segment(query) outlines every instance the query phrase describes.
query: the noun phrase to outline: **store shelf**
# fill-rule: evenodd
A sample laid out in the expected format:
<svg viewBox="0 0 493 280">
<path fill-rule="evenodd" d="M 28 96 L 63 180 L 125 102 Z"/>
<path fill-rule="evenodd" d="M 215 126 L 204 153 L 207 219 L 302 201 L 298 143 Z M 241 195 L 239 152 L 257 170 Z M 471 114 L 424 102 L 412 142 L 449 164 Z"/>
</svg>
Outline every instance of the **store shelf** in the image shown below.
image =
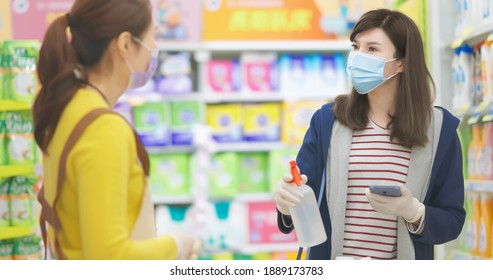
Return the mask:
<svg viewBox="0 0 493 280">
<path fill-rule="evenodd" d="M 252 245 L 250 244 L 236 248 L 232 248 L 234 251 L 241 254 L 250 255 L 258 253 L 269 252 L 291 252 L 298 251 L 299 247 L 298 243 L 285 243 L 283 244 L 266 244 Z"/>
<path fill-rule="evenodd" d="M 240 142 L 236 143 L 218 143 L 216 152 L 259 152 L 268 151 L 285 148 L 291 146 L 281 142 Z"/>
<path fill-rule="evenodd" d="M 193 197 L 190 195 L 152 195 L 152 200 L 155 205 L 164 204 L 191 204 L 193 201 Z"/>
<path fill-rule="evenodd" d="M 35 170 L 34 165 L 3 165 L 5 166 L 0 166 L 0 178 L 17 176 L 33 174 Z"/>
<path fill-rule="evenodd" d="M 118 101 L 119 103 L 126 102 L 131 105 L 135 106 L 140 105 L 146 102 L 161 102 L 166 101 L 164 102 L 181 101 L 199 101 L 203 100 L 203 95 L 198 93 L 173 94 L 166 94 L 154 92 L 149 93 L 136 93 L 123 95 Z"/>
<path fill-rule="evenodd" d="M 471 45 L 474 45 L 481 41 L 481 40 L 486 38 L 489 34 L 489 33 L 493 31 L 493 23 L 473 28 L 469 28 L 464 31 L 463 35 L 458 38 L 455 39 L 450 46 L 454 49 L 461 46 L 463 43 L 467 43 Z"/>
<path fill-rule="evenodd" d="M 470 180 L 466 180 L 465 183 L 465 189 L 468 191 L 487 192 L 493 192 L 493 181 L 488 181 Z"/>
<path fill-rule="evenodd" d="M 149 154 L 159 154 L 178 153 L 191 153 L 195 151 L 195 147 L 191 146 L 167 146 L 163 147 L 150 147 L 146 148 Z"/>
<path fill-rule="evenodd" d="M 214 41 L 200 43 L 170 42 L 163 42 L 158 45 L 158 48 L 163 51 L 191 51 L 228 52 L 257 51 L 292 51 L 296 52 L 307 51 L 347 51 L 351 50 L 351 43 L 349 39 L 345 40 L 341 39 L 342 40 L 331 40 L 295 41 Z"/>
<path fill-rule="evenodd" d="M 10 227 L 0 228 L 0 240 L 10 239 L 30 235 L 34 233 L 34 226 L 27 226 L 23 227 Z"/>
<path fill-rule="evenodd" d="M 242 193 L 237 195 L 236 195 L 234 199 L 235 200 L 239 202 L 256 202 L 269 201 L 273 201 L 274 199 L 273 194 L 269 193 Z"/>
<path fill-rule="evenodd" d="M 0 100 L 0 111 L 16 111 L 29 110 L 31 109 L 31 105 L 27 102 L 23 102 L 7 100 Z"/>
<path fill-rule="evenodd" d="M 276 92 L 272 93 L 271 92 L 265 93 L 209 93 L 205 95 L 205 99 L 206 103 L 220 103 L 224 102 L 231 103 L 236 102 L 240 103 L 255 102 L 281 102 L 285 100 L 285 96 L 281 94 Z"/>
</svg>

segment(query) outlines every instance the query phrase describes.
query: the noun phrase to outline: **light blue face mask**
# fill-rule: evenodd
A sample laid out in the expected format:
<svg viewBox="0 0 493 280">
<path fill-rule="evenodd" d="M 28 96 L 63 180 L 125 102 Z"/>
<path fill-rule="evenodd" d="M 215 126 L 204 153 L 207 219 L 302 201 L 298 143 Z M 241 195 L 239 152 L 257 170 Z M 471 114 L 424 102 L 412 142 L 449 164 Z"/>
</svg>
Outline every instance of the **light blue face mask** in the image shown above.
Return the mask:
<svg viewBox="0 0 493 280">
<path fill-rule="evenodd" d="M 387 62 L 398 60 L 400 58 L 385 60 L 385 58 L 370 55 L 357 51 L 352 51 L 349 55 L 346 69 L 349 81 L 359 94 L 366 94 L 372 91 L 389 79 L 397 75 L 399 72 L 396 73 L 386 78 L 384 76 L 384 67 Z"/>
</svg>

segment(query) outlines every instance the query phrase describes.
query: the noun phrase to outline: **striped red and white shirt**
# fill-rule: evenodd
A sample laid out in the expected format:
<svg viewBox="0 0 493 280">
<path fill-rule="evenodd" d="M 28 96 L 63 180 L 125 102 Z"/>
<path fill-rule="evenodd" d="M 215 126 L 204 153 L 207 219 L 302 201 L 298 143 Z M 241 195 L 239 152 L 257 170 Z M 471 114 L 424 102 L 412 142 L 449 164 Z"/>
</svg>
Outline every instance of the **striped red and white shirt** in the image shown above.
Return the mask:
<svg viewBox="0 0 493 280">
<path fill-rule="evenodd" d="M 365 193 L 369 185 L 379 185 L 379 186 L 404 184 L 407 176 L 411 151 L 412 150 L 390 140 L 390 131 L 382 128 L 371 122 L 365 130 L 354 130 L 353 135 L 349 163 L 349 170 L 343 248 L 343 255 L 357 258 L 370 257 L 374 259 L 397 259 L 397 217 L 379 213 L 374 210 L 369 203 Z"/>
</svg>

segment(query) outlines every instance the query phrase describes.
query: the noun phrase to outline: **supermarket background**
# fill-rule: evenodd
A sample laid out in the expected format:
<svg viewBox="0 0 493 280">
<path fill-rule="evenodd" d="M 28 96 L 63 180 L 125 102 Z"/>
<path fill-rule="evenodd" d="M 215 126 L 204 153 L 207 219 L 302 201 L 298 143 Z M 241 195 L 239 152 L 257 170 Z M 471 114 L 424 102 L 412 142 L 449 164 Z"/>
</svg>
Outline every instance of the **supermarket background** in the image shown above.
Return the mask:
<svg viewBox="0 0 493 280">
<path fill-rule="evenodd" d="M 493 0 L 375 0 L 371 1 L 355 0 L 152 0 L 159 31 L 159 67 L 153 79 L 143 88 L 125 94 L 115 109 L 132 122 L 150 152 L 152 168 L 150 182 L 155 205 L 158 233 L 163 234 L 171 228 L 178 228 L 204 240 L 204 250 L 201 259 L 294 259 L 298 248 L 295 234 L 285 235 L 278 231 L 272 193 L 275 183 L 289 168 L 288 162 L 295 158 L 312 115 L 321 105 L 350 90 L 344 68 L 351 47 L 348 36 L 354 23 L 366 11 L 381 7 L 400 10 L 416 20 L 424 38 L 428 63 L 435 81 L 437 91 L 435 104 L 446 107 L 462 120 L 459 130 L 463 148 L 467 219 L 462 234 L 456 241 L 436 247 L 436 259 L 492 259 L 493 188 L 493 78 Z M 50 21 L 70 10 L 73 0 L 0 0 L 0 259 L 41 259 L 42 250 L 37 221 L 39 208 L 34 199 L 42 181 L 40 157 L 34 141 L 30 105 L 38 90 L 36 63 L 40 42 Z"/>
</svg>

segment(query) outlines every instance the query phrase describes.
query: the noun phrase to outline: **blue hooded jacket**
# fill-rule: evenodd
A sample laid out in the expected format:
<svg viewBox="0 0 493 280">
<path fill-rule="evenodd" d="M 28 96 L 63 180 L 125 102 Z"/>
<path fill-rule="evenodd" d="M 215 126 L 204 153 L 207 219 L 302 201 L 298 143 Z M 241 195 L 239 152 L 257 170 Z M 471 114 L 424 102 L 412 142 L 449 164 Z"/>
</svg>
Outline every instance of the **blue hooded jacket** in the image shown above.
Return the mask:
<svg viewBox="0 0 493 280">
<path fill-rule="evenodd" d="M 464 181 L 462 169 L 462 158 L 461 145 L 456 130 L 460 121 L 444 108 L 440 108 L 443 112 L 443 121 L 438 146 L 433 164 L 430 184 L 423 203 L 426 207 L 425 224 L 424 230 L 420 236 L 410 233 L 414 246 L 416 259 L 423 260 L 434 259 L 434 245 L 441 244 L 456 239 L 462 230 L 465 218 L 464 201 Z M 333 111 L 334 103 L 324 105 L 314 114 L 300 150 L 297 157 L 297 163 L 302 174 L 307 175 L 308 179 L 307 185 L 311 186 L 317 198 L 325 193 L 320 194 L 320 187 L 323 173 L 327 160 L 332 129 L 335 118 Z M 326 260 L 331 259 L 331 223 L 326 199 L 322 199 L 320 209 L 327 237 L 327 241 L 310 249 L 309 259 L 316 260 Z M 281 232 L 290 233 L 294 228 L 285 226 L 282 220 L 282 215 L 278 210 L 278 226 Z M 327 177 L 332 175 L 327 173 Z"/>
</svg>

